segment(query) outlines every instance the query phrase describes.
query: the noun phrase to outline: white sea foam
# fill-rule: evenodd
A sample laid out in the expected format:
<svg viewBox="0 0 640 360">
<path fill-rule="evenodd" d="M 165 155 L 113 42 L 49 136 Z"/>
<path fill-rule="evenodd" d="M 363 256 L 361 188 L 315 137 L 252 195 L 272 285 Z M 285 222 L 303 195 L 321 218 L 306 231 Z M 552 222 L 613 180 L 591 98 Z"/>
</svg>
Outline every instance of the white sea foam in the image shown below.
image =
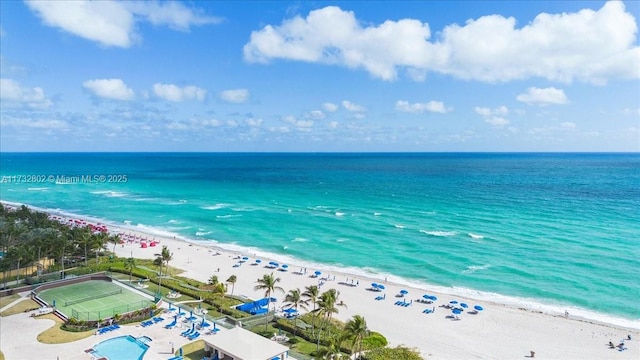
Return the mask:
<svg viewBox="0 0 640 360">
<path fill-rule="evenodd" d="M 214 205 L 201 207 L 202 209 L 207 210 L 216 210 L 224 208 L 229 206 L 229 204 L 222 203 L 218 203 Z"/>
<path fill-rule="evenodd" d="M 477 234 L 472 233 L 468 233 L 468 236 L 474 239 L 483 239 L 485 236 Z"/>
<path fill-rule="evenodd" d="M 335 212 L 335 214 L 336 216 L 341 217 L 345 215 L 345 213 L 341 212 Z"/>
<path fill-rule="evenodd" d="M 379 216 L 383 214 L 379 212 L 378 212 L 374 212 L 373 215 L 375 216 Z"/>
<path fill-rule="evenodd" d="M 130 195 L 128 193 L 115 191 L 106 190 L 104 191 L 97 191 L 89 192 L 92 194 L 103 195 L 107 197 L 125 197 Z"/>
<path fill-rule="evenodd" d="M 212 231 L 197 231 L 195 234 L 195 235 L 200 237 L 208 235 L 212 233 Z"/>
<path fill-rule="evenodd" d="M 297 237 L 293 239 L 292 242 L 307 242 L 310 240 L 305 238 L 299 237 Z"/>
<path fill-rule="evenodd" d="M 46 191 L 50 188 L 46 187 L 30 187 L 26 189 L 29 191 Z"/>
<path fill-rule="evenodd" d="M 405 227 L 404 225 L 394 224 L 394 228 L 395 227 L 399 229 L 404 229 Z"/>
<path fill-rule="evenodd" d="M 476 272 L 477 271 L 489 269 L 491 266 L 490 264 L 487 264 L 479 266 L 474 265 L 472 266 L 468 266 L 467 269 L 464 270 L 463 273 L 467 274 Z"/>
<path fill-rule="evenodd" d="M 181 223 L 181 221 L 173 219 L 172 219 L 167 222 L 170 224 L 177 224 Z"/>
<path fill-rule="evenodd" d="M 429 235 L 439 237 L 448 237 L 457 235 L 457 232 L 453 231 L 434 231 L 420 230 L 420 232 Z"/>
<path fill-rule="evenodd" d="M 336 242 L 340 242 L 339 243 L 348 241 L 350 239 L 344 238 L 340 238 L 336 239 Z"/>
<path fill-rule="evenodd" d="M 242 215 L 238 214 L 229 214 L 227 215 L 217 215 L 216 218 L 218 219 L 233 218 L 238 217 L 242 217 Z"/>
</svg>

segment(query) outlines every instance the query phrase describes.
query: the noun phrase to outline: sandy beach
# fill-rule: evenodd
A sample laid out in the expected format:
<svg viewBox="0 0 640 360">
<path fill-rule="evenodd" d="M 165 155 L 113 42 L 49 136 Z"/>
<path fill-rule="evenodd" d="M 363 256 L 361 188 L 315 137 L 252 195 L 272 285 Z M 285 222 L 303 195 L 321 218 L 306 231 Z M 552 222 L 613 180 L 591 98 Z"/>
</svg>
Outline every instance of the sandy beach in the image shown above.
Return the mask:
<svg viewBox="0 0 640 360">
<path fill-rule="evenodd" d="M 256 258 L 255 254 L 235 252 L 196 242 L 190 242 L 131 231 L 131 229 L 110 227 L 110 232 L 134 234 L 142 238 L 153 239 L 161 243 L 153 247 L 142 248 L 136 241 L 115 247 L 117 255 L 122 257 L 153 258 L 164 244 L 174 253 L 170 266 L 185 270 L 182 275 L 204 282 L 216 274 L 221 282 L 233 275 L 237 276 L 234 292 L 256 300 L 265 295 L 253 289 L 257 279 L 266 273 L 274 272 L 281 280 L 280 285 L 287 291 L 298 288 L 304 291 L 305 286 L 322 284 L 321 291 L 334 288 L 340 291 L 340 298 L 348 306 L 339 308 L 336 318 L 346 320 L 356 314 L 364 316 L 370 329 L 384 334 L 392 346 L 403 344 L 418 349 L 426 359 L 463 359 L 476 358 L 513 359 L 531 356 L 531 351 L 535 351 L 535 358 L 554 359 L 635 359 L 640 357 L 639 330 L 574 317 L 570 314 L 548 314 L 537 310 L 516 307 L 492 301 L 480 300 L 397 284 L 384 279 L 370 278 L 319 268 L 308 268 L 305 264 L 288 263 L 288 271 L 280 271 L 263 267 L 271 261 L 282 263 L 282 259 L 260 257 L 261 265 L 251 265 Z M 475 305 L 481 305 L 484 310 L 475 315 L 465 311 L 459 315 L 459 320 L 450 319 L 451 310 L 441 307 L 453 300 L 468 303 L 472 309 Z M 395 296 L 403 289 L 409 292 L 404 298 L 411 305 L 404 307 L 393 304 L 400 299 Z M 429 305 L 417 302 L 426 293 L 437 296 L 438 300 Z M 617 345 L 624 340 L 626 350 L 610 349 L 608 345 L 610 341 Z M 370 291 L 373 282 L 385 285 L 385 290 L 381 292 Z M 244 255 L 250 258 L 244 264 L 234 267 Z M 283 293 L 277 293 L 278 306 L 282 306 Z M 425 308 L 435 309 L 434 313 L 428 314 L 422 313 Z M 317 279 L 310 276 L 316 271 L 323 272 Z M 307 274 L 299 275 L 294 273 L 306 268 Z M 377 296 L 385 294 L 385 300 L 374 300 Z M 352 281 L 358 286 L 351 286 Z"/>
</svg>

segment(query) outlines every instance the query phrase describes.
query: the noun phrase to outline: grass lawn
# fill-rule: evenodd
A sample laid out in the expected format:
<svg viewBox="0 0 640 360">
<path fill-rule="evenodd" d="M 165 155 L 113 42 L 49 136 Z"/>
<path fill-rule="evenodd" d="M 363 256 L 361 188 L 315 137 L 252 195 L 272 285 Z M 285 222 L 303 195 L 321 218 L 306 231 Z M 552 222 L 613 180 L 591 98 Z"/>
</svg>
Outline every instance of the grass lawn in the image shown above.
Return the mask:
<svg viewBox="0 0 640 360">
<path fill-rule="evenodd" d="M 0 300 L 0 308 L 4 307 L 5 306 L 19 298 L 20 298 L 20 295 L 18 294 L 15 294 L 4 297 L 1 297 Z"/>
<path fill-rule="evenodd" d="M 48 314 L 37 318 L 38 319 L 50 319 L 55 321 L 54 326 L 46 330 L 37 336 L 37 340 L 42 343 L 49 344 L 55 344 L 66 343 L 75 341 L 80 340 L 92 336 L 95 332 L 95 330 L 90 330 L 82 332 L 71 332 L 60 329 L 63 323 L 59 318 L 52 314 Z"/>
<path fill-rule="evenodd" d="M 204 340 L 198 340 L 194 342 L 189 343 L 182 347 L 183 351 L 183 359 L 194 360 L 202 360 L 205 355 L 204 344 Z M 176 356 L 178 353 L 176 351 Z"/>
<path fill-rule="evenodd" d="M 6 310 L 0 313 L 0 316 L 8 316 L 33 310 L 40 308 L 40 305 L 34 301 L 30 299 L 26 299 L 18 303 Z"/>
</svg>

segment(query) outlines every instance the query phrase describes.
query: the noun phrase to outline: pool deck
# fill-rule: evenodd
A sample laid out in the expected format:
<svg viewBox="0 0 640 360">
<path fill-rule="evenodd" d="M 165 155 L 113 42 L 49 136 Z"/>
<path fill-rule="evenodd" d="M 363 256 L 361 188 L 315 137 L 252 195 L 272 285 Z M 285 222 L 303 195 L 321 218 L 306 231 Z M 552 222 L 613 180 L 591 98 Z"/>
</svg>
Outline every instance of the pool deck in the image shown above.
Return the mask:
<svg viewBox="0 0 640 360">
<path fill-rule="evenodd" d="M 143 359 L 148 360 L 165 360 L 173 356 L 172 347 L 177 351 L 181 346 L 191 342 L 187 338 L 180 336 L 181 332 L 192 326 L 179 321 L 177 326 L 172 329 L 165 329 L 164 326 L 172 321 L 173 317 L 166 313 L 161 315 L 165 320 L 146 327 L 138 325 L 123 325 L 119 329 L 108 332 L 102 335 L 95 335 L 88 338 L 65 344 L 42 344 L 37 339 L 38 335 L 55 324 L 54 320 L 30 317 L 32 312 L 0 317 L 0 348 L 7 360 L 16 359 L 88 360 L 96 359 L 84 351 L 102 341 L 116 336 L 131 335 L 135 337 L 147 336 L 153 340 L 147 344 L 150 346 Z M 24 293 L 22 298 L 4 307 L 0 311 L 10 307 L 17 302 L 28 299 L 28 293 Z M 211 338 L 215 336 L 202 334 L 200 338 Z M 221 331 L 226 331 L 222 327 Z"/>
</svg>

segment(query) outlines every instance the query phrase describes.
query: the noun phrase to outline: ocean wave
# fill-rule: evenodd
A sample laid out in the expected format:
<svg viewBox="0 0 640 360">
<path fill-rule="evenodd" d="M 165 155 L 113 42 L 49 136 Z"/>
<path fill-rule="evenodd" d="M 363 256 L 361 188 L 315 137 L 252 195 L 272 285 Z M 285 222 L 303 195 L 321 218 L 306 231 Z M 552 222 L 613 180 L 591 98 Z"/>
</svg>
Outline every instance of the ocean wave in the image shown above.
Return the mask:
<svg viewBox="0 0 640 360">
<path fill-rule="evenodd" d="M 102 195 L 106 196 L 107 197 L 125 197 L 129 196 L 129 194 L 124 192 L 114 191 L 107 190 L 103 191 L 94 191 L 90 192 L 91 194 Z"/>
<path fill-rule="evenodd" d="M 233 218 L 238 217 L 242 217 L 242 215 L 238 214 L 229 214 L 227 215 L 217 215 L 216 218 L 218 219 Z"/>
<path fill-rule="evenodd" d="M 373 215 L 375 216 L 379 216 L 383 214 L 379 212 L 378 212 L 374 212 Z"/>
<path fill-rule="evenodd" d="M 447 237 L 454 236 L 458 234 L 456 231 L 434 231 L 420 230 L 420 232 L 429 235 L 439 237 Z"/>
<path fill-rule="evenodd" d="M 223 203 L 217 203 L 217 204 L 209 206 L 205 206 L 201 207 L 202 209 L 207 210 L 218 210 L 229 206 L 229 204 Z"/>
<path fill-rule="evenodd" d="M 194 234 L 197 236 L 205 236 L 210 234 L 214 231 L 198 231 Z"/>
<path fill-rule="evenodd" d="M 344 216 L 346 214 L 342 212 L 335 212 L 335 216 L 340 217 Z"/>
<path fill-rule="evenodd" d="M 348 241 L 350 239 L 344 238 L 340 238 L 336 239 L 336 242 L 340 242 L 339 243 Z"/>
<path fill-rule="evenodd" d="M 26 189 L 29 191 L 46 191 L 50 188 L 46 187 L 30 187 Z"/>
<path fill-rule="evenodd" d="M 475 271 L 486 270 L 488 269 L 492 266 L 489 264 L 485 264 L 487 265 L 476 266 L 478 265 L 469 266 L 462 272 L 466 274 L 477 272 Z"/>
<path fill-rule="evenodd" d="M 305 238 L 299 237 L 297 237 L 293 239 L 292 242 L 307 242 L 310 240 Z"/>
<path fill-rule="evenodd" d="M 485 236 L 477 234 L 472 233 L 468 233 L 468 236 L 474 239 L 483 239 Z"/>
<path fill-rule="evenodd" d="M 181 223 L 181 221 L 173 219 L 171 219 L 167 222 L 170 224 L 177 224 Z"/>
<path fill-rule="evenodd" d="M 404 225 L 394 224 L 394 227 L 400 229 L 404 229 L 405 227 Z"/>
</svg>

